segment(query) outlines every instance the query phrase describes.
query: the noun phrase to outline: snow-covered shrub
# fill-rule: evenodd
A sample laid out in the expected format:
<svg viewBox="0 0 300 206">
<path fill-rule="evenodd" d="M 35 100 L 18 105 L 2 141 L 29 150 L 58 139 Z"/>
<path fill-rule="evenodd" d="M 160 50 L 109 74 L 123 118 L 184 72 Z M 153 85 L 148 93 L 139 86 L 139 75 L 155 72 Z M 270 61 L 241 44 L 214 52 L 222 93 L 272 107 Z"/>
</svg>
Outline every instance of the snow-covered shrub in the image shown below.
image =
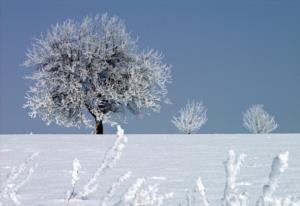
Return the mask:
<svg viewBox="0 0 300 206">
<path fill-rule="evenodd" d="M 244 114 L 243 117 L 243 121 L 244 127 L 253 133 L 269 133 L 275 130 L 278 126 L 278 125 L 275 121 L 274 117 L 269 115 L 263 108 L 264 106 L 260 104 L 256 105 L 254 105 L 249 108 Z"/>
<path fill-rule="evenodd" d="M 193 133 L 199 130 L 207 121 L 207 108 L 202 104 L 204 103 L 200 102 L 193 101 L 187 103 L 186 106 L 179 111 L 179 116 L 177 117 L 174 116 L 171 122 L 182 132 L 189 134 Z"/>
<path fill-rule="evenodd" d="M 36 70 L 30 78 L 34 83 L 27 93 L 27 103 L 23 106 L 30 109 L 29 115 L 33 118 L 38 117 L 48 124 L 53 123 L 68 127 L 78 127 L 82 125 L 91 127 L 91 120 L 95 121 L 95 127 L 96 133 L 103 133 L 103 122 L 111 121 L 115 114 L 123 114 L 127 111 L 137 114 L 145 110 L 160 111 L 160 103 L 166 101 L 167 90 L 166 84 L 171 82 L 170 67 L 163 63 L 163 55 L 153 50 L 139 51 L 137 44 L 137 40 L 133 39 L 127 31 L 124 22 L 117 17 L 109 17 L 107 14 L 93 18 L 87 17 L 80 22 L 69 20 L 51 27 L 50 31 L 45 35 L 35 40 L 34 44 L 27 54 L 27 59 L 24 64 L 27 67 L 34 67 Z"/>
<path fill-rule="evenodd" d="M 6 204 L 21 205 L 21 203 L 18 197 L 18 192 L 30 179 L 34 171 L 34 170 L 37 166 L 37 164 L 31 165 L 33 160 L 38 154 L 39 153 L 34 153 L 28 157 L 25 161 L 18 166 L 13 167 L 9 173 L 7 174 L 5 179 L 0 185 L 0 206 L 4 205 L 4 203 Z"/>
</svg>

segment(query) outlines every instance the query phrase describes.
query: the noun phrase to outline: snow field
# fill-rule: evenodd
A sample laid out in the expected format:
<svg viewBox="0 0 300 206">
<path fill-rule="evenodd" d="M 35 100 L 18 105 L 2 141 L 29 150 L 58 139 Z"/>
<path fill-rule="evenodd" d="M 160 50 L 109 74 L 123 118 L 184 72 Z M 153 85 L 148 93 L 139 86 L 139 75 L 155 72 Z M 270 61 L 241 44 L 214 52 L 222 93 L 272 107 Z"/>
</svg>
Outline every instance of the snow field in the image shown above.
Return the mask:
<svg viewBox="0 0 300 206">
<path fill-rule="evenodd" d="M 195 192 L 196 182 L 201 175 L 203 185 L 206 189 L 207 198 L 211 205 L 219 205 L 224 192 L 225 174 L 223 162 L 227 159 L 228 150 L 233 149 L 237 154 L 246 153 L 244 164 L 237 175 L 237 181 L 244 184 L 238 188 L 248 191 L 249 205 L 254 205 L 256 201 L 262 194 L 262 187 L 267 184 L 273 158 L 282 151 L 289 151 L 289 166 L 280 178 L 279 187 L 274 194 L 281 196 L 289 195 L 299 196 L 300 190 L 300 134 L 279 134 L 257 135 L 228 134 L 200 135 L 127 135 L 129 141 L 124 149 L 122 156 L 114 168 L 108 171 L 98 179 L 99 190 L 89 196 L 88 200 L 73 202 L 69 205 L 99 205 L 106 192 L 117 179 L 128 171 L 132 172 L 131 178 L 125 181 L 117 191 L 116 197 L 120 197 L 139 177 L 144 177 L 150 183 L 159 184 L 159 194 L 173 192 L 174 196 L 164 203 L 172 205 L 186 205 L 186 194 L 201 196 Z M 91 177 L 102 162 L 105 153 L 113 144 L 115 140 L 115 135 L 96 136 L 92 135 L 0 135 L 0 173 L 1 182 L 13 166 L 21 164 L 32 153 L 39 152 L 38 156 L 33 160 L 39 164 L 30 180 L 20 189 L 18 196 L 23 205 L 64 205 L 67 191 L 71 189 L 73 161 L 76 157 L 80 161 L 81 167 L 79 174 L 80 178 L 76 184 L 76 191 L 79 192 Z"/>
</svg>

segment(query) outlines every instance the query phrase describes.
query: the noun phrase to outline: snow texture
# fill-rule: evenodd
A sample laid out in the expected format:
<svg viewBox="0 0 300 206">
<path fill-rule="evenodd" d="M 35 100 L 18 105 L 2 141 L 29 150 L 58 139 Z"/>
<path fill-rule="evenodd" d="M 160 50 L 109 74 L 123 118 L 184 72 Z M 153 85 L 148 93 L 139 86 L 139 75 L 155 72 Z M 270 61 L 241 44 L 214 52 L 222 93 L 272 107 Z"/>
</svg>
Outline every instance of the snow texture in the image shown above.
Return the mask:
<svg viewBox="0 0 300 206">
<path fill-rule="evenodd" d="M 281 172 L 285 167 L 286 155 L 278 156 L 274 165 L 270 176 L 275 177 L 280 173 L 280 185 L 273 194 L 272 198 L 280 199 L 284 204 L 275 204 L 282 206 L 297 206 L 300 188 L 300 178 L 299 174 L 300 168 L 300 134 L 262 134 L 254 135 L 250 134 L 182 135 L 127 135 L 129 140 L 121 158 L 113 168 L 97 181 L 98 187 L 97 191 L 88 195 L 88 200 L 73 199 L 68 206 L 91 206 L 102 205 L 102 201 L 116 182 L 129 170 L 133 173 L 129 178 L 116 188 L 112 197 L 108 199 L 107 204 L 111 205 L 120 201 L 135 182 L 135 180 L 141 178 L 144 182 L 140 188 L 144 191 L 149 191 L 149 185 L 155 191 L 159 185 L 159 193 L 155 193 L 158 198 L 173 191 L 173 197 L 164 201 L 164 205 L 185 205 L 185 198 L 186 190 L 197 187 L 197 197 L 201 199 L 200 188 L 196 181 L 200 175 L 205 186 L 206 203 L 210 205 L 220 205 L 221 197 L 224 197 L 224 184 L 232 184 L 240 191 L 247 191 L 248 195 L 247 205 L 255 205 L 258 198 L 263 196 L 262 189 L 263 185 L 272 185 L 267 179 L 273 157 L 281 151 L 289 151 L 289 168 L 284 170 L 284 176 Z M 24 157 L 29 156 L 33 153 L 41 152 L 34 160 L 39 163 L 29 181 L 18 191 L 17 197 L 23 206 L 54 206 L 65 205 L 66 191 L 70 189 L 70 182 L 72 178 L 72 168 L 70 168 L 75 157 L 80 161 L 81 167 L 79 171 L 80 179 L 76 184 L 76 190 L 80 191 L 93 175 L 106 155 L 107 148 L 112 148 L 116 139 L 116 135 L 105 135 L 101 136 L 93 135 L 0 135 L 0 183 L 4 182 L 13 165 L 18 165 L 24 161 Z M 226 182 L 226 174 L 222 165 L 228 150 L 233 150 L 235 154 L 247 153 L 247 158 L 238 174 L 235 173 L 237 167 L 230 167 L 235 176 L 235 185 L 230 181 Z M 233 165 L 241 165 L 236 164 L 239 156 L 231 157 Z M 18 184 L 27 174 L 20 174 Z M 8 201 L 2 205 L 11 206 Z M 131 198 L 129 203 L 136 202 Z M 202 201 L 196 205 L 204 205 Z"/>
</svg>

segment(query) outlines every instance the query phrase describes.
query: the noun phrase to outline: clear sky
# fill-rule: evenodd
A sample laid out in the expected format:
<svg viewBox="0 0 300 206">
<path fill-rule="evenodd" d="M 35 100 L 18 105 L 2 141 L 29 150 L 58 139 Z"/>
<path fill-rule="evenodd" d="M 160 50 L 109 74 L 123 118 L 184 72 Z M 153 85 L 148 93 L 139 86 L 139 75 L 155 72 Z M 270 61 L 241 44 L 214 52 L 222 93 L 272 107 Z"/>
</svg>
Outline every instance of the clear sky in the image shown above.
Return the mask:
<svg viewBox="0 0 300 206">
<path fill-rule="evenodd" d="M 265 110 L 274 115 L 279 125 L 277 132 L 289 133 L 300 132 L 300 0 L 252 0 L 248 1 L 238 0 L 205 0 L 185 1 L 167 0 L 137 1 L 65 0 L 51 0 L 47 1 L 37 0 L 0 0 L 0 133 L 89 133 L 89 130 L 66 128 L 54 125 L 47 126 L 39 119 L 30 119 L 22 106 L 25 102 L 24 95 L 29 85 L 24 76 L 32 70 L 20 66 L 25 59 L 25 52 L 30 46 L 34 37 L 46 32 L 50 25 L 63 21 L 70 18 L 78 20 L 87 15 L 102 14 L 106 12 L 110 15 L 116 15 L 123 19 L 133 36 L 139 36 L 139 48 L 153 48 L 165 53 L 165 62 L 172 65 L 173 82 L 169 87 L 169 97 L 174 104 L 168 105 L 162 105 L 161 113 L 154 113 L 141 119 L 137 118 L 130 118 L 124 127 L 128 133 L 177 133 L 176 129 L 169 121 L 189 99 L 202 100 L 208 108 L 208 123 L 202 127 L 201 133 L 241 133 L 246 132 L 242 125 L 242 113 L 252 104 L 260 103 L 265 105 Z M 112 132 L 107 125 L 105 131 Z"/>
</svg>

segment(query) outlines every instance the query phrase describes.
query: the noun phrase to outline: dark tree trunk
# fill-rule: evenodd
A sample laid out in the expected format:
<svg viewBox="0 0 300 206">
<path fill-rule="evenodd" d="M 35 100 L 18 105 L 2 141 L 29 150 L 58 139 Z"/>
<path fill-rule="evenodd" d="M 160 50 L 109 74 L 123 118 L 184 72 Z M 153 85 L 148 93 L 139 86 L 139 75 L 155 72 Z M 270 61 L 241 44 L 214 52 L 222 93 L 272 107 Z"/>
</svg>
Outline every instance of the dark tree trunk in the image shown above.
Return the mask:
<svg viewBox="0 0 300 206">
<path fill-rule="evenodd" d="M 103 124 L 102 120 L 98 121 L 96 120 L 95 130 L 95 134 L 103 134 Z"/>
<path fill-rule="evenodd" d="M 97 120 L 97 116 L 93 113 L 91 107 L 90 108 L 89 104 L 86 103 L 85 105 L 87 109 L 94 118 L 95 120 L 95 134 L 103 134 L 103 124 L 102 120 Z"/>
</svg>

